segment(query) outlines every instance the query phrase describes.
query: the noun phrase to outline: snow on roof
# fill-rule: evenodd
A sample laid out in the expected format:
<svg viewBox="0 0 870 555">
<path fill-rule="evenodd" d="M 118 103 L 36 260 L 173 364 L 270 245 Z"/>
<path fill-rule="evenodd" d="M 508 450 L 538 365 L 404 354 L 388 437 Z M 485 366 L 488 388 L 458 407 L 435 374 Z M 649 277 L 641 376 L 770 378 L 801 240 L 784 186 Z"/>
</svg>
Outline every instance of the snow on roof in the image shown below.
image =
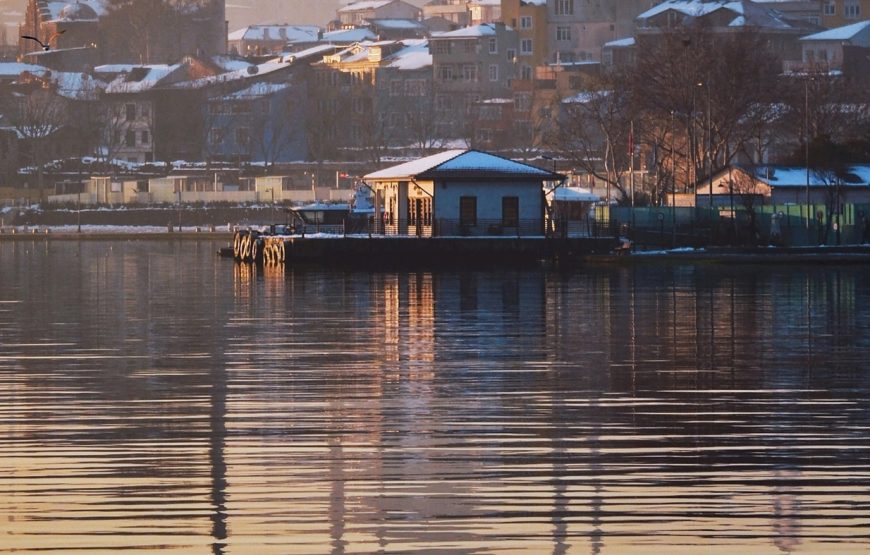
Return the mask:
<svg viewBox="0 0 870 555">
<path fill-rule="evenodd" d="M 807 172 L 806 167 L 772 166 L 756 166 L 745 169 L 760 181 L 772 187 L 807 187 Z M 865 164 L 851 166 L 848 170 L 846 177 L 843 182 L 843 186 L 852 186 L 865 187 L 870 186 L 870 165 Z M 811 187 L 818 187 L 829 186 L 834 178 L 825 172 L 811 169 L 809 173 L 809 183 Z"/>
<path fill-rule="evenodd" d="M 26 71 L 35 74 L 40 74 L 47 70 L 43 66 L 32 64 L 13 62 L 0 62 L 0 77 L 16 77 Z"/>
<path fill-rule="evenodd" d="M 496 32 L 495 25 L 491 23 L 486 23 L 458 29 L 453 31 L 432 33 L 432 39 L 447 38 L 477 38 L 485 36 L 495 36 Z"/>
<path fill-rule="evenodd" d="M 363 179 L 382 180 L 419 177 L 433 177 L 455 175 L 462 175 L 480 177 L 531 177 L 547 180 L 557 178 L 557 175 L 542 169 L 480 151 L 472 150 L 457 149 L 443 152 L 413 161 L 388 168 L 366 175 Z"/>
<path fill-rule="evenodd" d="M 608 42 L 603 45 L 605 47 L 610 47 L 614 48 L 635 46 L 636 42 L 634 37 L 628 37 L 620 39 Z"/>
<path fill-rule="evenodd" d="M 723 8 L 738 14 L 743 14 L 743 3 L 738 1 L 712 1 L 690 0 L 668 0 L 651 8 L 637 16 L 638 19 L 648 19 L 671 10 L 674 10 L 688 16 L 701 17 Z"/>
<path fill-rule="evenodd" d="M 237 30 L 229 34 L 228 40 L 233 41 L 241 40 L 256 41 L 274 40 L 290 42 L 305 42 L 318 40 L 318 35 L 321 29 L 317 26 L 305 25 L 252 25 L 247 27 Z"/>
<path fill-rule="evenodd" d="M 599 91 L 586 91 L 578 93 L 570 97 L 567 97 L 561 101 L 565 104 L 584 104 L 595 101 L 610 95 L 612 91 L 604 90 Z"/>
<path fill-rule="evenodd" d="M 703 17 L 711 14 L 719 10 L 727 10 L 736 16 L 729 23 L 729 27 L 739 27 L 750 25 L 771 28 L 788 29 L 793 27 L 783 19 L 781 13 L 777 11 L 752 2 L 719 0 L 668 0 L 640 14 L 636 19 L 643 21 L 672 10 L 682 14 L 687 17 Z"/>
<path fill-rule="evenodd" d="M 236 59 L 224 56 L 215 56 L 210 59 L 215 65 L 221 68 L 225 71 L 237 71 L 246 69 L 251 63 L 241 59 Z"/>
<path fill-rule="evenodd" d="M 370 19 L 369 23 L 385 29 L 419 29 L 424 26 L 419 21 L 406 19 Z"/>
<path fill-rule="evenodd" d="M 422 69 L 431 66 L 433 62 L 432 56 L 428 48 L 428 41 L 424 39 L 420 40 L 412 40 L 404 41 L 406 47 L 389 57 L 390 62 L 388 66 L 400 70 L 406 71 Z"/>
<path fill-rule="evenodd" d="M 828 30 L 803 37 L 799 40 L 804 41 L 847 41 L 851 40 L 864 31 L 870 29 L 870 20 L 866 20 L 860 22 Z M 870 46 L 870 31 L 867 31 L 867 37 L 865 40 L 867 46 Z"/>
<path fill-rule="evenodd" d="M 240 100 L 257 98 L 267 96 L 286 90 L 290 88 L 290 84 L 258 82 L 240 91 L 224 96 L 223 99 L 230 100 Z"/>
<path fill-rule="evenodd" d="M 553 200 L 563 202 L 597 202 L 602 199 L 587 189 L 578 187 L 570 187 L 564 186 L 553 189 Z"/>
<path fill-rule="evenodd" d="M 333 42 L 350 43 L 376 39 L 376 35 L 368 28 L 357 28 L 355 29 L 337 30 L 335 31 L 324 33 L 320 42 Z"/>
<path fill-rule="evenodd" d="M 338 13 L 352 12 L 362 10 L 376 9 L 391 3 L 394 0 L 362 0 L 364 1 L 355 2 L 338 9 Z"/>
<path fill-rule="evenodd" d="M 481 6 L 501 6 L 501 0 L 471 0 L 470 4 Z"/>
<path fill-rule="evenodd" d="M 100 80 L 92 78 L 88 74 L 77 72 L 61 72 L 53 71 L 49 79 L 57 85 L 57 91 L 60 96 L 71 99 L 86 100 L 96 100 L 100 92 L 106 88 L 107 84 Z"/>
<path fill-rule="evenodd" d="M 126 93 L 133 93 L 142 92 L 154 88 L 165 78 L 178 68 L 178 64 L 174 65 L 165 65 L 135 66 L 129 71 L 123 73 L 114 79 L 106 88 L 106 92 L 111 94 Z"/>
</svg>

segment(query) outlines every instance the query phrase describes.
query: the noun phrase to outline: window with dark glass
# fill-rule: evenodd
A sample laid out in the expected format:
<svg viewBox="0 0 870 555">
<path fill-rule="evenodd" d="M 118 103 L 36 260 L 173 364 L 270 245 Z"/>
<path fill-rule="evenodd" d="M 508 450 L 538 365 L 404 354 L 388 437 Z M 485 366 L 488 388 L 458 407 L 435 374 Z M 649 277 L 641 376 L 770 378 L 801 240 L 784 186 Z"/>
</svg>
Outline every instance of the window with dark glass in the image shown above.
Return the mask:
<svg viewBox="0 0 870 555">
<path fill-rule="evenodd" d="M 467 227 L 472 227 L 477 225 L 477 197 L 464 196 L 460 198 L 460 226 Z"/>
<path fill-rule="evenodd" d="M 503 197 L 502 202 L 502 227 L 517 227 L 519 218 L 519 197 Z"/>
</svg>

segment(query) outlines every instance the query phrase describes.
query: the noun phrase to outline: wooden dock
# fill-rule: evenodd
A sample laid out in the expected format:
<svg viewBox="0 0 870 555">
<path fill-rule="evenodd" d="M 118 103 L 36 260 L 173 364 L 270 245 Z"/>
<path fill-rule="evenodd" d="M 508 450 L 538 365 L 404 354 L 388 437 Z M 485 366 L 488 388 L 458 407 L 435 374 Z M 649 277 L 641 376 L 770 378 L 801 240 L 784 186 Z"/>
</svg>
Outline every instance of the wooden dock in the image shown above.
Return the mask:
<svg viewBox="0 0 870 555">
<path fill-rule="evenodd" d="M 462 265 L 487 266 L 536 264 L 542 261 L 568 259 L 586 255 L 610 253 L 619 243 L 613 238 L 566 238 L 527 237 L 517 238 L 491 237 L 439 237 L 429 238 L 382 236 L 314 237 L 260 236 L 246 235 L 244 231 L 234 236 L 232 256 L 242 262 L 289 265 L 310 264 L 329 266 L 373 267 L 418 266 L 449 266 Z"/>
</svg>

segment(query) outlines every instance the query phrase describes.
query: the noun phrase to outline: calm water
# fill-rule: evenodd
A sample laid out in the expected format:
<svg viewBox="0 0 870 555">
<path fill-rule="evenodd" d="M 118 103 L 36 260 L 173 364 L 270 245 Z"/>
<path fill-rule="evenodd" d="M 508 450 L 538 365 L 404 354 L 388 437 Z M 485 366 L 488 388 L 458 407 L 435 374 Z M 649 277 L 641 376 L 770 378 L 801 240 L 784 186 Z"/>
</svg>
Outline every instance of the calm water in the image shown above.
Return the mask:
<svg viewBox="0 0 870 555">
<path fill-rule="evenodd" d="M 507 553 L 867 553 L 870 540 L 870 267 L 812 267 L 648 266 L 588 269 L 566 274 L 543 271 L 389 273 L 253 270 L 213 256 L 218 244 L 207 242 L 53 242 L 0 242 L 0 551 L 110 553 L 120 551 L 247 554 L 396 552 Z"/>
</svg>

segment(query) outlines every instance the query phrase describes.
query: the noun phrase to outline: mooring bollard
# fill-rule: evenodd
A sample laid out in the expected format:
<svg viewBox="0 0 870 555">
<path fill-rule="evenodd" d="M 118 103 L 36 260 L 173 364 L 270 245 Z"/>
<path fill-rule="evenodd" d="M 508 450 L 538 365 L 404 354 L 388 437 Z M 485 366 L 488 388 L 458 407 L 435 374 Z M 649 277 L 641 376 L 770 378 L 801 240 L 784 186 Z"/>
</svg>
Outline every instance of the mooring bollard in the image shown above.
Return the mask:
<svg viewBox="0 0 870 555">
<path fill-rule="evenodd" d="M 173 225 L 170 221 L 167 225 L 168 232 L 171 233 L 173 232 Z"/>
<path fill-rule="evenodd" d="M 201 229 L 198 225 L 195 229 L 196 234 L 201 232 Z"/>
</svg>

